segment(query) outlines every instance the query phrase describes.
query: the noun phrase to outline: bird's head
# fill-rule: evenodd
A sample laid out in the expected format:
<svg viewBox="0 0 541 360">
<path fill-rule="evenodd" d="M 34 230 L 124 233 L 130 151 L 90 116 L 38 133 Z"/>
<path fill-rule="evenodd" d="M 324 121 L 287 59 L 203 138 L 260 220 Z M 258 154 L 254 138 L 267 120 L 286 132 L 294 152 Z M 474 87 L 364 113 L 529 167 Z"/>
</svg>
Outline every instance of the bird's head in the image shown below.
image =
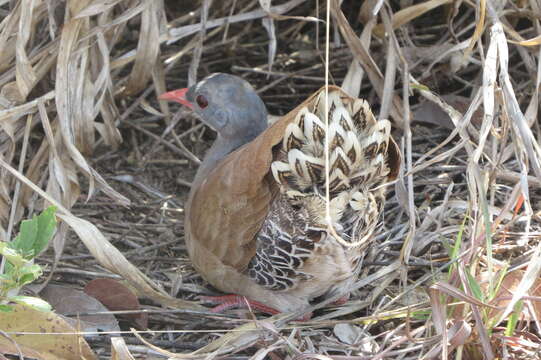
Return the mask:
<svg viewBox="0 0 541 360">
<path fill-rule="evenodd" d="M 246 142 L 250 141 L 262 132 L 267 126 L 267 112 L 264 104 L 251 85 L 245 80 L 233 75 L 221 73 L 215 73 L 207 77 L 191 87 L 172 91 L 160 95 L 158 99 L 178 102 L 190 108 L 199 115 L 203 122 L 217 131 L 222 137 L 232 139 L 240 139 Z"/>
</svg>

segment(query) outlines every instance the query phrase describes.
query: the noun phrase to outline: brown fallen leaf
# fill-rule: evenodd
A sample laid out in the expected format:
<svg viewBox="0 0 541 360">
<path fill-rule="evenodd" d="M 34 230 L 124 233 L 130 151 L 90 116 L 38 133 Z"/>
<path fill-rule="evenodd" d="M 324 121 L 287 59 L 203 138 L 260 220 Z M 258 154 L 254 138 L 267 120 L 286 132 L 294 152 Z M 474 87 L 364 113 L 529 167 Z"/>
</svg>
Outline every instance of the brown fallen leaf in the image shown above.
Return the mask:
<svg viewBox="0 0 541 360">
<path fill-rule="evenodd" d="M 0 360 L 8 359 L 1 354 L 8 355 L 19 356 L 22 354 L 26 359 L 26 357 L 39 360 L 44 359 L 39 353 L 35 351 L 28 347 L 19 344 L 17 345 L 13 342 L 9 343 L 0 343 Z"/>
<path fill-rule="evenodd" d="M 8 312 L 0 312 L 0 322 L 2 329 L 11 339 L 4 337 L 0 337 L 0 349 L 5 349 L 13 344 L 12 340 L 16 342 L 22 350 L 35 352 L 38 359 L 49 360 L 77 360 L 84 359 L 88 360 L 97 359 L 96 355 L 89 346 L 81 335 L 58 315 L 53 312 L 42 312 L 29 307 L 17 304 L 12 307 L 14 311 Z"/>
<path fill-rule="evenodd" d="M 428 123 L 443 127 L 452 130 L 456 128 L 448 114 L 444 111 L 436 104 L 430 101 L 423 101 L 413 113 L 413 121 L 417 122 Z M 471 100 L 465 97 L 454 95 L 446 95 L 441 98 L 455 109 L 462 113 L 466 112 L 471 101 Z M 478 108 L 474 113 L 471 119 L 472 124 L 479 126 L 482 124 L 483 116 L 482 109 Z"/>
<path fill-rule="evenodd" d="M 111 311 L 134 310 L 140 310 L 140 304 L 138 299 L 134 293 L 127 287 L 118 281 L 111 279 L 101 278 L 103 279 L 96 279 L 89 282 L 84 289 L 85 293 L 97 299 L 98 300 Z M 130 320 L 136 324 L 140 329 L 147 329 L 148 323 L 148 313 L 139 313 L 137 314 L 131 314 L 121 315 L 121 316 Z"/>
<path fill-rule="evenodd" d="M 500 316 L 511 300 L 526 272 L 521 270 L 517 270 L 509 273 L 505 276 L 492 303 L 494 305 L 498 306 L 500 309 L 491 309 L 489 314 L 490 318 L 495 318 Z M 535 319 L 541 319 L 541 302 L 536 300 L 531 301 L 531 306 L 524 305 L 519 319 L 526 321 L 531 321 L 534 320 L 530 311 L 531 309 L 535 314 Z M 536 280 L 527 293 L 531 297 L 541 297 L 541 278 Z M 488 273 L 481 273 L 478 280 L 483 291 L 487 292 L 488 284 Z"/>
<path fill-rule="evenodd" d="M 49 284 L 40 292 L 40 296 L 49 303 L 58 314 L 71 316 L 63 319 L 76 329 L 87 332 L 96 332 L 100 331 L 109 332 L 117 332 L 121 330 L 115 317 L 111 314 L 102 314 L 108 311 L 104 305 L 94 297 L 72 287 L 64 286 L 53 284 Z M 91 314 L 101 312 L 101 314 Z"/>
</svg>

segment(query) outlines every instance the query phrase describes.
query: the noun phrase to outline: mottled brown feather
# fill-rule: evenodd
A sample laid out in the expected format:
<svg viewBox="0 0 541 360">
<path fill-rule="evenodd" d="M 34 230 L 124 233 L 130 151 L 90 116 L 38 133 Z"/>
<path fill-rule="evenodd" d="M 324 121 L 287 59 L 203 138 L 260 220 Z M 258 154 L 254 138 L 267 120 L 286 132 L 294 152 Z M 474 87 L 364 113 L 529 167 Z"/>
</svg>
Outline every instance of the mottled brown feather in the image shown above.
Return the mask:
<svg viewBox="0 0 541 360">
<path fill-rule="evenodd" d="M 207 281 L 221 290 L 247 296 L 284 311 L 298 308 L 307 304 L 306 294 L 310 293 L 310 287 L 317 288 L 318 275 L 305 283 L 304 287 L 287 293 L 273 292 L 257 284 L 244 273 L 249 263 L 256 253 L 256 236 L 265 220 L 272 203 L 278 193 L 278 187 L 269 174 L 271 163 L 276 160 L 275 146 L 281 143 L 287 126 L 294 121 L 297 114 L 301 109 L 311 104 L 324 89 L 322 88 L 292 111 L 277 121 L 254 140 L 230 154 L 211 171 L 206 178 L 194 183 L 186 206 L 185 237 L 189 254 L 195 267 Z M 391 137 L 388 149 L 389 181 L 397 177 L 400 161 L 400 153 L 396 144 Z M 330 268 L 319 267 L 319 255 L 327 256 L 323 253 L 316 256 L 305 264 L 306 269 L 311 269 L 310 261 L 314 262 L 314 275 L 319 271 L 331 271 L 332 260 L 326 260 Z M 331 86 L 328 91 L 339 91 L 343 96 L 348 97 L 340 88 Z M 343 274 L 334 274 L 330 277 L 335 281 L 341 278 Z M 323 247 L 319 252 L 329 250 Z"/>
<path fill-rule="evenodd" d="M 219 163 L 200 184 L 193 184 L 186 210 L 186 241 L 189 249 L 202 248 L 204 256 L 213 255 L 223 264 L 241 271 L 255 254 L 255 237 L 264 220 L 276 189 L 271 189 L 269 183 L 264 179 L 269 171 L 273 156 L 273 147 L 282 141 L 286 126 L 294 120 L 297 112 L 314 98 L 314 94 L 294 110 L 276 122 L 253 141 L 236 150 Z M 219 272 L 214 261 L 209 262 L 204 259 L 195 259 L 194 266 L 206 277 L 214 272 Z"/>
</svg>

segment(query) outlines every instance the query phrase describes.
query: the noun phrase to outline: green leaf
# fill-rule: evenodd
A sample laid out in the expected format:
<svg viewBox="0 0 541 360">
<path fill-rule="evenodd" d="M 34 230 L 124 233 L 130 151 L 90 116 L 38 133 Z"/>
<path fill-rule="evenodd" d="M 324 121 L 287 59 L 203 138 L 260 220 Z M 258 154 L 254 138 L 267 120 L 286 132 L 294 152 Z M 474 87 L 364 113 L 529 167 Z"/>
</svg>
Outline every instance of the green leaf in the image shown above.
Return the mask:
<svg viewBox="0 0 541 360">
<path fill-rule="evenodd" d="M 19 274 L 23 275 L 27 274 L 31 274 L 37 276 L 35 277 L 39 277 L 42 273 L 42 269 L 40 265 L 36 264 L 28 264 L 28 265 L 20 269 L 19 270 Z"/>
<path fill-rule="evenodd" d="M 446 246 L 449 256 L 451 260 L 456 260 L 460 253 L 460 250 L 462 245 L 463 233 L 466 226 L 466 222 L 469 218 L 469 208 L 465 215 L 453 246 Z M 449 280 L 453 277 L 458 265 L 455 261 L 451 266 L 447 276 Z"/>
<path fill-rule="evenodd" d="M 17 279 L 17 284 L 18 286 L 22 286 L 30 283 L 37 279 L 38 277 L 33 274 L 24 274 Z"/>
<path fill-rule="evenodd" d="M 28 306 L 40 311 L 47 312 L 51 311 L 52 309 L 51 305 L 45 301 L 41 299 L 36 297 L 24 296 L 15 296 L 9 298 L 10 301 L 23 305 Z"/>
<path fill-rule="evenodd" d="M 484 302 L 485 301 L 485 297 L 481 289 L 481 288 L 475 279 L 470 273 L 469 271 L 465 271 L 465 272 L 467 276 L 469 285 L 473 295 L 477 299 Z"/>
<path fill-rule="evenodd" d="M 441 237 L 441 243 L 445 249 L 445 250 L 449 256 L 452 252 L 452 248 L 453 249 L 449 241 L 445 238 Z"/>
<path fill-rule="evenodd" d="M 429 319 L 432 314 L 432 311 L 430 310 L 420 310 L 416 311 L 412 311 L 411 313 L 411 317 L 416 320 L 424 320 Z"/>
<path fill-rule="evenodd" d="M 410 87 L 413 89 L 428 91 L 431 90 L 427 86 L 422 84 L 418 84 L 410 83 Z"/>
<path fill-rule="evenodd" d="M 13 308 L 9 305 L 0 304 L 0 312 L 12 312 L 13 310 Z"/>
<path fill-rule="evenodd" d="M 35 216 L 30 220 L 22 220 L 20 227 L 20 233 L 16 237 L 10 244 L 12 249 L 16 250 L 20 253 L 27 259 L 31 259 L 34 255 L 32 251 L 35 242 L 37 237 L 38 227 L 38 223 L 37 216 Z"/>
<path fill-rule="evenodd" d="M 51 206 L 44 210 L 38 217 L 38 233 L 34 247 L 34 254 L 38 254 L 46 248 L 49 242 L 52 238 L 56 229 L 57 224 L 57 220 L 55 215 L 56 211 L 56 207 Z"/>
<path fill-rule="evenodd" d="M 505 277 L 508 273 L 507 271 L 510 265 L 506 262 L 504 262 L 502 268 L 497 272 L 496 279 L 497 280 L 495 286 L 495 295 L 490 298 L 490 301 L 494 299 L 498 293 L 505 278 Z"/>
<path fill-rule="evenodd" d="M 469 208 L 468 211 L 465 217 L 464 218 L 459 230 L 453 249 L 450 256 L 451 259 L 454 260 L 456 259 L 460 252 L 462 241 L 463 233 L 465 228 L 466 222 L 469 216 Z"/>
<path fill-rule="evenodd" d="M 7 288 L 10 288 L 16 286 L 16 282 L 11 274 L 4 274 L 0 275 L 0 293 Z"/>
<path fill-rule="evenodd" d="M 38 215 L 29 220 L 21 221 L 20 232 L 14 240 L 10 244 L 9 242 L 11 248 L 19 251 L 25 259 L 31 259 L 36 256 L 45 249 L 48 243 L 52 237 L 56 228 L 57 223 L 55 214 L 56 210 L 55 206 L 51 206 Z"/>
<path fill-rule="evenodd" d="M 36 264 L 32 264 L 27 266 L 20 268 L 17 274 L 18 276 L 17 283 L 18 281 L 18 286 L 21 286 L 30 283 L 38 278 L 42 275 L 42 267 Z"/>
<path fill-rule="evenodd" d="M 514 311 L 510 314 L 512 315 L 508 318 L 507 325 L 505 331 L 505 336 L 511 336 L 515 333 L 517 322 L 518 324 L 519 317 L 521 313 L 523 305 L 523 300 L 519 300 L 514 307 Z"/>
<path fill-rule="evenodd" d="M 27 262 L 16 250 L 10 247 L 9 243 L 7 243 L 0 241 L 0 255 L 4 256 L 9 263 L 16 267 L 24 266 Z"/>
</svg>

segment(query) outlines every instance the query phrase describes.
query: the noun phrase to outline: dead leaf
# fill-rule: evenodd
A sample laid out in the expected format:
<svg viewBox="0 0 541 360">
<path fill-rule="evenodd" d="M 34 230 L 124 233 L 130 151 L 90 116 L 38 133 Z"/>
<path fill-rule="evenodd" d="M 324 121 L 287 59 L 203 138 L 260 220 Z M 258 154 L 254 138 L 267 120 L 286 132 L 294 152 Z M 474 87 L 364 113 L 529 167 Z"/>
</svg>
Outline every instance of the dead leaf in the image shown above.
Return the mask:
<svg viewBox="0 0 541 360">
<path fill-rule="evenodd" d="M 86 360 L 97 359 L 97 357 L 80 334 L 60 317 L 53 312 L 41 312 L 25 306 L 19 305 L 14 305 L 12 312 L 0 312 L 0 324 L 2 324 L 2 330 L 13 340 L 26 351 L 33 351 L 39 354 L 39 359 L 48 360 Z M 4 349 L 14 343 L 5 337 L 0 337 L 0 349 Z"/>
<path fill-rule="evenodd" d="M 123 338 L 121 337 L 115 337 L 111 338 L 111 360 L 135 360 L 135 359 L 131 354 Z"/>
<path fill-rule="evenodd" d="M 263 9 L 258 9 L 251 11 L 242 13 L 216 19 L 209 20 L 206 25 L 207 30 L 230 23 L 228 24 L 261 18 L 270 14 Z M 169 37 L 167 41 L 167 46 L 179 40 L 195 33 L 199 31 L 202 25 L 201 23 L 197 23 L 174 28 L 170 28 L 168 32 Z M 270 8 L 270 12 L 274 19 L 281 18 L 281 14 L 288 12 L 302 3 L 306 0 L 292 0 L 285 3 Z M 318 20 L 313 18 L 309 17 L 305 20 Z M 285 17 L 288 18 L 297 18 L 299 17 Z M 0 60 L 2 55 L 0 51 Z M 306 17 L 301 17 L 299 18 L 304 19 Z"/>
<path fill-rule="evenodd" d="M 435 8 L 450 2 L 450 0 L 430 0 L 425 2 L 407 7 L 395 13 L 392 17 L 392 28 L 395 29 L 409 22 L 431 10 Z M 384 24 L 377 24 L 374 29 L 374 33 L 379 37 L 383 37 L 385 29 L 384 28 Z"/>
<path fill-rule="evenodd" d="M 413 121 L 433 124 L 451 130 L 455 129 L 455 126 L 447 113 L 441 109 L 441 107 L 430 101 L 424 101 L 413 113 Z M 451 106 L 462 113 L 466 112 L 471 102 L 471 99 L 465 97 L 454 95 L 446 95 L 441 97 L 444 100 Z M 480 126 L 482 124 L 483 114 L 483 110 L 479 107 L 472 116 L 471 120 L 472 124 Z"/>
<path fill-rule="evenodd" d="M 8 343 L 3 344 L 0 340 L 0 360 L 7 359 L 1 354 L 8 355 L 19 356 L 21 353 L 25 357 L 27 357 L 40 360 L 44 358 L 37 352 L 28 347 L 21 345 L 17 345 L 16 346 L 14 342 Z"/>
<path fill-rule="evenodd" d="M 342 35 L 353 54 L 362 66 L 379 98 L 382 99 L 383 97 L 384 77 L 381 71 L 368 51 L 358 37 L 352 28 L 346 17 L 340 8 L 340 2 L 337 0 L 332 0 L 332 14 Z M 402 128 L 404 119 L 402 113 L 402 100 L 396 96 L 394 96 L 392 101 L 391 114 L 396 126 Z"/>
<path fill-rule="evenodd" d="M 352 324 L 346 323 L 340 323 L 334 326 L 333 332 L 338 339 L 342 342 L 346 344 L 350 344 L 351 345 L 356 343 L 363 336 L 364 332 L 360 327 Z"/>
<path fill-rule="evenodd" d="M 102 278 L 90 281 L 86 286 L 84 290 L 85 293 L 97 299 L 111 311 L 134 310 L 140 310 L 140 304 L 138 299 L 134 293 L 127 287 L 121 283 L 113 279 Z M 148 313 L 140 313 L 138 314 L 132 314 L 120 315 L 135 323 L 140 329 L 147 329 L 148 325 Z"/>
<path fill-rule="evenodd" d="M 89 4 L 84 7 L 75 17 L 75 19 L 79 19 L 84 17 L 93 16 L 99 14 L 108 10 L 115 6 L 115 5 L 123 0 L 94 0 Z"/>
<path fill-rule="evenodd" d="M 86 332 L 96 332 L 100 331 L 115 332 L 120 331 L 117 320 L 113 315 L 109 314 L 83 315 L 87 313 L 107 312 L 108 310 L 100 301 L 80 290 L 70 287 L 53 284 L 49 284 L 40 292 L 40 296 L 51 304 L 56 312 L 63 315 L 69 315 L 72 317 L 64 317 L 65 321 L 75 328 L 79 329 Z"/>
<path fill-rule="evenodd" d="M 1 88 L 0 92 L 0 96 L 1 96 L 8 102 L 10 107 L 24 103 L 25 99 L 23 95 L 20 91 L 18 86 L 16 82 L 9 82 Z"/>
<path fill-rule="evenodd" d="M 140 296 L 146 297 L 165 305 L 180 308 L 198 309 L 200 310 L 205 308 L 195 302 L 174 298 L 168 295 L 162 290 L 142 272 L 127 260 L 121 252 L 109 242 L 96 226 L 85 220 L 74 216 L 66 211 L 57 215 L 62 220 L 66 222 L 77 234 L 95 258 L 105 267 L 111 271 L 122 276 L 133 285 Z M 61 204 L 53 203 L 57 206 Z"/>
<path fill-rule="evenodd" d="M 309 21 L 314 22 L 321 21 L 321 20 L 311 16 L 289 16 L 281 15 L 278 13 L 274 12 L 272 8 L 271 7 L 271 0 L 259 0 L 260 5 L 262 8 L 268 15 L 271 19 L 282 20 L 286 20 L 290 19 L 292 20 Z"/>
<path fill-rule="evenodd" d="M 269 71 L 272 71 L 272 65 L 275 59 L 277 46 L 277 40 L 276 36 L 274 20 L 271 18 L 267 17 L 262 19 L 262 23 L 269 37 L 269 41 L 268 62 L 268 67 Z"/>
<path fill-rule="evenodd" d="M 527 40 L 519 41 L 508 40 L 508 42 L 524 46 L 536 46 L 541 44 L 541 35 L 539 35 L 535 37 Z"/>
<path fill-rule="evenodd" d="M 516 292 L 521 281 L 525 274 L 525 271 L 521 270 L 517 270 L 506 274 L 492 303 L 501 309 L 491 309 L 489 316 L 491 318 L 499 317 L 503 313 L 503 309 L 506 308 Z M 529 308 L 534 310 L 536 319 L 541 319 L 541 301 L 532 300 L 531 303 L 531 307 L 524 305 L 522 309 L 521 319 L 527 321 L 533 321 L 532 315 L 528 309 Z M 530 288 L 527 293 L 528 296 L 533 297 L 541 297 L 541 279 L 538 278 Z M 489 274 L 486 271 L 478 276 L 478 280 L 482 289 L 486 291 L 488 284 Z"/>
<path fill-rule="evenodd" d="M 160 47 L 159 35 L 160 31 L 160 17 L 157 16 L 163 9 L 163 2 L 157 1 L 146 2 L 147 5 L 142 13 L 141 24 L 141 35 L 138 44 L 133 68 L 126 86 L 126 94 L 132 95 L 144 89 L 147 85 L 148 80 L 151 78 L 152 71 L 158 58 Z"/>
</svg>

